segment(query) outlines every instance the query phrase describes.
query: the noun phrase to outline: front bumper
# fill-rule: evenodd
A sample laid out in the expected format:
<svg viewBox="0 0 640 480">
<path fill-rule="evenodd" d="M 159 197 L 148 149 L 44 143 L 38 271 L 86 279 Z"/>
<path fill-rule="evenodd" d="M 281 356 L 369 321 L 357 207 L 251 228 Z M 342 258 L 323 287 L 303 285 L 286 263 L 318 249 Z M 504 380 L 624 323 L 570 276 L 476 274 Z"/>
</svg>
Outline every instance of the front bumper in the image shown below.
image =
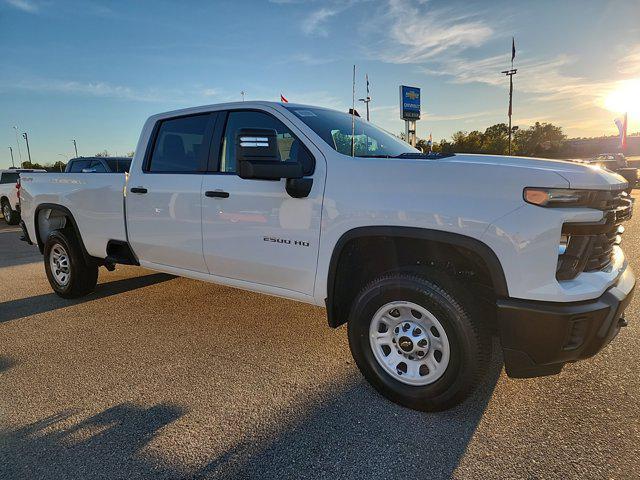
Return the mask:
<svg viewBox="0 0 640 480">
<path fill-rule="evenodd" d="M 556 374 L 560 372 L 564 364 L 593 356 L 608 344 L 618 333 L 621 327 L 626 326 L 624 311 L 631 300 L 635 284 L 635 277 L 631 268 L 627 267 L 616 283 L 600 297 L 589 301 L 566 303 L 532 301 L 516 299 L 506 299 L 497 301 L 498 323 L 502 345 L 506 372 L 510 377 L 525 378 Z"/>
</svg>

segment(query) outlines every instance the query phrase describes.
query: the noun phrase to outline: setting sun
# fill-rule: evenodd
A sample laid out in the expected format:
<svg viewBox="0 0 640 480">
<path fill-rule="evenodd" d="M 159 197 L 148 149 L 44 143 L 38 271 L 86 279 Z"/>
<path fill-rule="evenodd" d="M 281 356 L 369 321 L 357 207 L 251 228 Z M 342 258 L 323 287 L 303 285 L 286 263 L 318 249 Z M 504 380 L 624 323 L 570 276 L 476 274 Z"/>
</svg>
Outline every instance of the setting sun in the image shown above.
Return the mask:
<svg viewBox="0 0 640 480">
<path fill-rule="evenodd" d="M 603 105 L 609 110 L 617 113 L 628 112 L 629 116 L 637 117 L 640 116 L 640 79 L 634 79 L 618 83 L 617 89 L 611 91 L 606 97 Z"/>
</svg>

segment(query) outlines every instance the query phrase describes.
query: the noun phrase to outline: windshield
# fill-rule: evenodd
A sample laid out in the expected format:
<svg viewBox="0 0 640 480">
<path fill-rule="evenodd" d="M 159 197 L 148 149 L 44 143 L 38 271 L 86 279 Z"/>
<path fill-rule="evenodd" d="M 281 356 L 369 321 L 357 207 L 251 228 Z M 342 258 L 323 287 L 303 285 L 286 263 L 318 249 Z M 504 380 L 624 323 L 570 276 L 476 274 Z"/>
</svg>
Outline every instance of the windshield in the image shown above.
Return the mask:
<svg viewBox="0 0 640 480">
<path fill-rule="evenodd" d="M 112 173 L 124 173 L 129 172 L 129 168 L 131 163 L 131 159 L 113 158 L 105 158 L 106 161 Z"/>
<path fill-rule="evenodd" d="M 372 124 L 367 122 L 356 116 L 355 121 L 355 136 L 352 135 L 352 118 L 351 114 L 321 108 L 284 106 L 296 115 L 334 149 L 340 153 L 352 156 L 352 136 L 354 140 L 354 151 L 356 157 L 396 157 L 406 153 L 413 154 L 420 152 L 408 144 Z"/>
</svg>

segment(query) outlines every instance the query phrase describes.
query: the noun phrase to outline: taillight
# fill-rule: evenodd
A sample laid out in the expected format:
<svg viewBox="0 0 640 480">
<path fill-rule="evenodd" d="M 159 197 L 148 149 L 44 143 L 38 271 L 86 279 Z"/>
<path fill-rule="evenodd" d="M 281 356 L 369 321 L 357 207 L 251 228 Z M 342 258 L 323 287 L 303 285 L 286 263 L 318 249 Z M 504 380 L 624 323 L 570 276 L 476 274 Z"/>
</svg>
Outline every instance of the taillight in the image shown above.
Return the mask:
<svg viewBox="0 0 640 480">
<path fill-rule="evenodd" d="M 17 193 L 17 197 L 19 201 L 20 199 L 20 190 L 21 186 L 19 178 L 16 184 Z"/>
</svg>

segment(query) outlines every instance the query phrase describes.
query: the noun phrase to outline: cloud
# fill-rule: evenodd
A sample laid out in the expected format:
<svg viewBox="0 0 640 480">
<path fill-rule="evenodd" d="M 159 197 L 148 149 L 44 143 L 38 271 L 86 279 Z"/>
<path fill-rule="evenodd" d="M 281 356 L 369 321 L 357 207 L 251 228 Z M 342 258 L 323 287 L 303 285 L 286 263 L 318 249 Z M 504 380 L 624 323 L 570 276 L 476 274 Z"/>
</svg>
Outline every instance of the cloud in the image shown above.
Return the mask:
<svg viewBox="0 0 640 480">
<path fill-rule="evenodd" d="M 24 12 L 31 13 L 37 13 L 40 7 L 37 4 L 30 0 L 5 0 L 5 3 L 15 8 Z"/>
<path fill-rule="evenodd" d="M 327 36 L 328 32 L 324 24 L 327 20 L 336 15 L 341 11 L 341 7 L 323 7 L 310 13 L 308 17 L 303 22 L 301 27 L 303 32 L 308 35 L 314 35 Z"/>
<path fill-rule="evenodd" d="M 635 76 L 640 75 L 640 45 L 637 45 L 631 48 L 631 52 L 626 55 L 619 61 L 618 66 L 618 71 L 622 74 L 626 75 Z"/>
<path fill-rule="evenodd" d="M 370 38 L 379 37 L 381 32 L 389 32 L 379 41 L 374 43 L 370 49 L 370 55 L 385 62 L 401 64 L 412 63 L 422 63 L 446 51 L 459 51 L 484 44 L 494 33 L 493 29 L 483 20 L 479 18 L 479 14 L 469 13 L 461 15 L 449 8 L 429 8 L 425 1 L 411 2 L 400 0 L 388 0 L 375 17 L 378 19 L 364 28 Z"/>
<path fill-rule="evenodd" d="M 120 99 L 141 102 L 174 103 L 192 103 L 202 101 L 206 98 L 220 95 L 220 91 L 213 88 L 199 88 L 195 87 L 189 90 L 158 88 L 151 88 L 139 89 L 128 86 L 99 81 L 80 82 L 75 80 L 53 79 L 37 77 L 11 81 L 10 79 L 4 80 L 0 83 L 0 92 L 19 91 L 26 91 L 44 94 L 57 94 L 78 96 Z"/>
<path fill-rule="evenodd" d="M 328 29 L 326 25 L 327 21 L 363 0 L 343 0 L 341 1 L 335 0 L 332 2 L 326 2 L 325 6 L 313 11 L 302 21 L 301 28 L 306 35 L 328 36 Z"/>
<path fill-rule="evenodd" d="M 314 66 L 323 65 L 336 61 L 332 58 L 322 57 L 315 55 L 307 53 L 296 53 L 288 56 L 282 59 L 279 63 L 287 63 L 294 62 L 309 66 Z"/>
</svg>

